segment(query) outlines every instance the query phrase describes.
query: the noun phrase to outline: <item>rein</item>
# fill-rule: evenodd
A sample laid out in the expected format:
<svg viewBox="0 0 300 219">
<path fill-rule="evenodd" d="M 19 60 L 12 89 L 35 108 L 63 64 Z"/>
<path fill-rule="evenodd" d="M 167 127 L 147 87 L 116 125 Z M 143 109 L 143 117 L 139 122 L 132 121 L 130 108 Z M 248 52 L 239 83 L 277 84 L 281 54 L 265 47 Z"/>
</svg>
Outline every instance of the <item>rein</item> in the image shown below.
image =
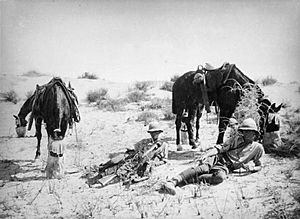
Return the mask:
<svg viewBox="0 0 300 219">
<path fill-rule="evenodd" d="M 230 67 L 228 71 L 224 81 L 223 80 L 223 85 L 227 82 L 230 74 L 232 70 L 235 65 L 233 64 L 231 65 L 230 66 Z"/>
</svg>

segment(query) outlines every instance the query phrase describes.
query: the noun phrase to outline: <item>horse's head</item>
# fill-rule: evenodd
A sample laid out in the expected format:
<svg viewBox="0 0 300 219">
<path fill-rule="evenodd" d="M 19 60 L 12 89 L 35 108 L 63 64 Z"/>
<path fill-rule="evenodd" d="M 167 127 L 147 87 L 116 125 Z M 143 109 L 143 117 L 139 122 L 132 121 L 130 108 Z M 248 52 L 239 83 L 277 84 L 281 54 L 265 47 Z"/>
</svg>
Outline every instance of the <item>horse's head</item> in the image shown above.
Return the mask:
<svg viewBox="0 0 300 219">
<path fill-rule="evenodd" d="M 14 115 L 13 115 L 15 119 L 15 123 L 16 127 L 26 127 L 27 123 L 28 123 L 26 119 L 25 118 Z"/>
<path fill-rule="evenodd" d="M 204 71 L 202 66 L 201 65 L 201 69 L 199 65 L 198 67 L 193 78 L 193 82 L 192 80 L 193 85 L 197 86 L 198 85 L 204 84 L 206 83 L 205 78 L 205 71 Z"/>
<path fill-rule="evenodd" d="M 267 99 L 261 99 L 263 100 L 259 101 L 259 113 L 261 117 L 260 122 L 260 131 L 263 136 L 264 132 L 264 131 L 269 132 L 279 131 L 280 127 L 280 121 L 278 113 L 282 107 L 282 103 L 279 105 L 277 107 L 275 103 L 271 103 L 271 101 Z"/>
<path fill-rule="evenodd" d="M 17 132 L 18 137 L 24 137 L 26 134 L 26 126 L 27 122 L 24 117 L 23 119 L 22 117 L 20 118 L 19 116 L 13 115 L 15 119 L 16 129 L 15 127 L 16 131 L 16 134 Z"/>
</svg>

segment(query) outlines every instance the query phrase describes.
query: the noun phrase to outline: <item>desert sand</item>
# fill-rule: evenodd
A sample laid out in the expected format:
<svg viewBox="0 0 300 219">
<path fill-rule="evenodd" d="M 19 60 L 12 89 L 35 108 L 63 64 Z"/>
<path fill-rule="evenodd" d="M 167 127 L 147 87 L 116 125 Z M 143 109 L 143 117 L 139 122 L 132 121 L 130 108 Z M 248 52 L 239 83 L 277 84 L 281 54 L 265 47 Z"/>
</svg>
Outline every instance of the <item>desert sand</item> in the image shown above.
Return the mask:
<svg viewBox="0 0 300 219">
<path fill-rule="evenodd" d="M 198 185 L 189 185 L 178 189 L 175 196 L 160 194 L 157 190 L 163 181 L 186 168 L 194 165 L 192 156 L 182 156 L 176 153 L 174 120 L 161 120 L 164 129 L 163 138 L 167 139 L 170 146 L 170 156 L 169 163 L 155 168 L 149 180 L 125 187 L 120 183 L 115 183 L 102 188 L 99 186 L 89 187 L 82 176 L 90 171 L 92 167 L 108 160 L 111 154 L 133 148 L 134 144 L 142 139 L 150 137 L 144 122 L 135 121 L 147 102 L 143 102 L 125 105 L 126 110 L 118 112 L 99 110 L 96 106 L 88 104 L 85 99 L 89 90 L 101 88 L 107 88 L 111 97 L 124 97 L 132 84 L 110 82 L 103 79 L 94 80 L 69 78 L 62 78 L 66 82 L 71 81 L 79 100 L 79 108 L 82 119 L 68 134 L 65 139 L 67 148 L 66 157 L 65 177 L 60 180 L 45 178 L 44 170 L 47 158 L 47 135 L 44 128 L 41 149 L 41 159 L 34 162 L 36 143 L 34 128 L 23 138 L 17 138 L 13 114 L 17 114 L 25 99 L 26 92 L 34 90 L 36 84 L 43 84 L 48 82 L 53 76 L 34 77 L 1 75 L 1 93 L 11 89 L 16 91 L 20 99 L 17 104 L 0 101 L 0 218 L 148 218 L 289 218 L 300 218 L 300 172 L 299 157 L 284 157 L 272 154 L 266 154 L 263 159 L 263 168 L 260 172 L 248 175 L 241 172 L 229 175 L 227 180 L 218 186 Z M 282 137 L 294 142 L 295 147 L 300 147 L 299 131 L 300 111 L 300 84 L 296 82 L 286 84 L 278 82 L 269 86 L 261 86 L 266 95 L 277 104 L 284 103 L 285 107 L 280 112 L 282 119 Z M 200 131 L 202 148 L 213 145 L 217 139 L 218 129 L 214 119 L 214 115 L 204 113 L 202 118 Z M 161 82 L 153 82 L 153 86 L 147 92 L 151 98 L 171 98 L 171 92 L 160 90 Z M 162 118 L 161 109 L 152 110 Z M 290 121 L 295 121 L 296 125 L 291 132 Z M 187 153 L 192 150 L 187 145 L 183 147 Z"/>
</svg>

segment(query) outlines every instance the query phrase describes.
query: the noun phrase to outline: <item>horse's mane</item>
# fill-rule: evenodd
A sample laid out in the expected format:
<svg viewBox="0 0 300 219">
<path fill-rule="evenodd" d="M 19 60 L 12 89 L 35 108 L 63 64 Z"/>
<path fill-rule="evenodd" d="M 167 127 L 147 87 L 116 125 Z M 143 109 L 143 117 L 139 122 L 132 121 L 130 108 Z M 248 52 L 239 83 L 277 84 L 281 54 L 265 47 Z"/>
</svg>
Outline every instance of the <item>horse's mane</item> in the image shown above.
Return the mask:
<svg viewBox="0 0 300 219">
<path fill-rule="evenodd" d="M 241 76 L 245 78 L 243 79 L 245 79 L 249 82 L 247 83 L 255 84 L 255 82 L 246 75 L 235 65 L 232 67 L 238 70 L 237 71 L 241 74 Z"/>
<path fill-rule="evenodd" d="M 18 114 L 19 117 L 21 117 L 25 118 L 32 110 L 32 105 L 34 100 L 35 94 L 34 94 L 28 98 L 22 106 Z"/>
<path fill-rule="evenodd" d="M 245 83 L 240 85 L 243 87 L 248 85 L 252 85 L 249 87 L 253 86 L 252 87 L 254 86 L 256 89 L 258 93 L 258 99 L 259 99 L 263 98 L 264 94 L 260 87 L 259 87 L 257 83 L 256 83 L 246 75 L 235 65 L 234 65 L 232 69 L 232 72 L 235 68 L 240 75 L 245 82 Z"/>
</svg>

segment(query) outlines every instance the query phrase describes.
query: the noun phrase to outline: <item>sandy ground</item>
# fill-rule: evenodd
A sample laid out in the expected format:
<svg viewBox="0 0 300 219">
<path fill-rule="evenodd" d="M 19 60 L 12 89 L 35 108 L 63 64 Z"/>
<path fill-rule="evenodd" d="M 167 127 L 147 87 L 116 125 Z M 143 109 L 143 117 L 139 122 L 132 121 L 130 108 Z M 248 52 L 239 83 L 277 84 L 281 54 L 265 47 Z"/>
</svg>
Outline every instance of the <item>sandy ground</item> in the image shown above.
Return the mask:
<svg viewBox="0 0 300 219">
<path fill-rule="evenodd" d="M 46 147 L 47 137 L 44 128 L 41 149 L 42 155 L 40 161 L 34 161 L 36 142 L 34 131 L 28 132 L 26 138 L 17 138 L 14 128 L 13 114 L 17 114 L 24 100 L 20 101 L 16 104 L 5 102 L 0 102 L 0 204 L 0 218 L 144 218 L 159 218 L 163 217 L 176 218 L 300 218 L 299 192 L 300 188 L 300 169 L 299 160 L 295 158 L 285 158 L 272 155 L 265 155 L 263 159 L 264 167 L 261 172 L 248 175 L 241 173 L 230 174 L 226 181 L 217 186 L 197 185 L 189 185 L 178 189 L 177 194 L 173 196 L 157 193 L 162 181 L 193 165 L 192 153 L 189 146 L 185 146 L 185 153 L 189 156 L 181 156 L 175 152 L 175 128 L 174 121 L 162 121 L 164 128 L 163 138 L 167 138 L 170 146 L 170 159 L 168 164 L 156 167 L 150 179 L 128 187 L 123 186 L 119 183 L 112 184 L 102 188 L 96 187 L 90 188 L 81 176 L 93 166 L 106 161 L 111 153 L 123 151 L 127 148 L 133 148 L 134 144 L 142 139 L 149 137 L 143 122 L 135 121 L 141 111 L 141 107 L 137 104 L 127 106 L 127 110 L 123 112 L 112 112 L 100 111 L 96 107 L 88 106 L 84 100 L 88 91 L 102 87 L 107 87 L 111 96 L 116 97 L 123 96 L 131 85 L 125 84 L 119 84 L 102 80 L 66 79 L 71 81 L 80 100 L 80 109 L 82 120 L 64 140 L 67 146 L 66 159 L 66 177 L 61 180 L 47 180 L 43 171 L 46 165 L 47 155 Z M 294 113 L 300 106 L 299 83 L 285 84 L 278 83 L 271 86 L 263 87 L 264 92 L 274 101 L 278 103 L 284 102 L 289 106 L 280 112 L 283 116 L 288 112 L 293 112 L 292 118 L 299 118 L 300 114 Z M 47 76 L 32 78 L 17 76 L 11 77 L 1 75 L 1 92 L 11 89 L 16 90 L 20 97 L 24 99 L 27 91 L 34 90 L 36 83 L 42 84 L 47 82 L 52 78 Z M 213 115 L 204 115 L 201 120 L 201 144 L 203 148 L 213 144 L 217 137 L 217 125 L 208 121 Z M 159 90 L 156 82 L 156 86 L 148 92 L 154 97 L 171 97 L 171 93 Z"/>
</svg>

